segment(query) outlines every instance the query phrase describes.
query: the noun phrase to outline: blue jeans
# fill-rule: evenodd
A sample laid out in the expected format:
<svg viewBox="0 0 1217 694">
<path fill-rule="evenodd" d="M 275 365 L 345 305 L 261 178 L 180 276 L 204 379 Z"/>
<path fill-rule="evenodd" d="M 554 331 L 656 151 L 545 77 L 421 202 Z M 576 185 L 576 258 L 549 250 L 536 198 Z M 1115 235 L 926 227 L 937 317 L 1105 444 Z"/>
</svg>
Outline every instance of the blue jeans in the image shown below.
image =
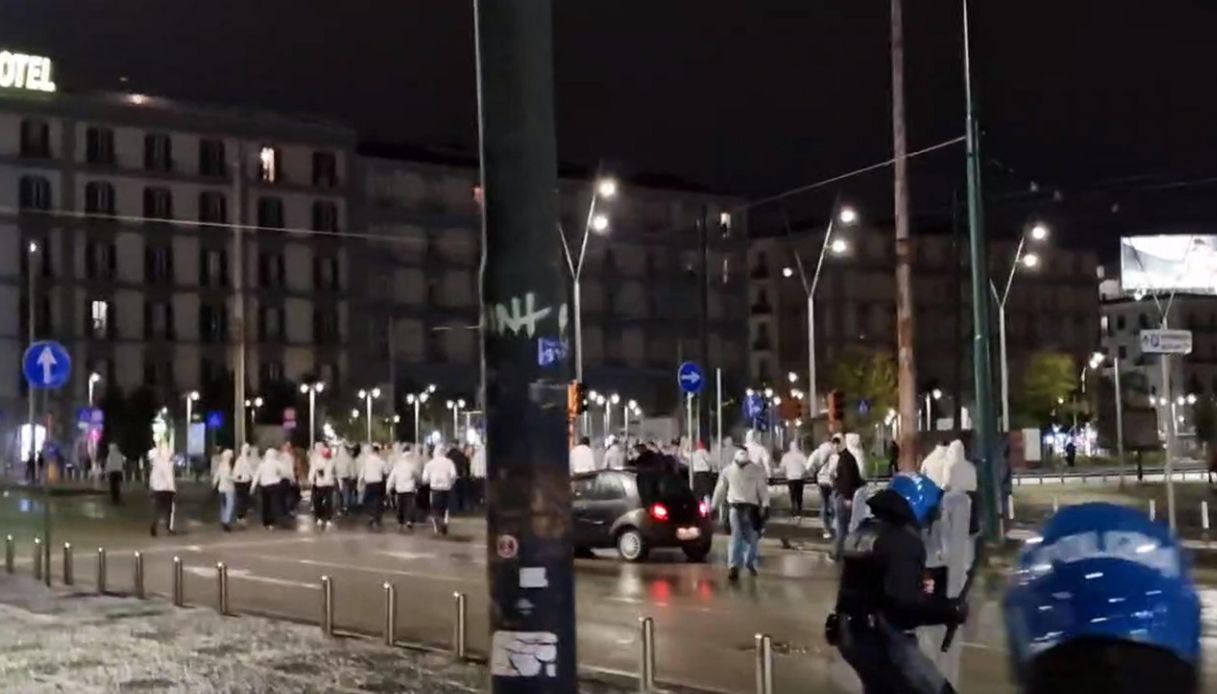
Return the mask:
<svg viewBox="0 0 1217 694">
<path fill-rule="evenodd" d="M 729 518 L 731 529 L 731 534 L 728 553 L 728 567 L 738 569 L 742 562 L 747 567 L 755 567 L 759 551 L 759 534 L 753 524 L 753 520 L 750 513 L 741 508 L 731 507 L 729 511 Z"/>
<path fill-rule="evenodd" d="M 834 492 L 832 500 L 835 511 L 834 548 L 834 556 L 840 557 L 845 539 L 849 532 L 850 523 L 852 512 L 851 499 L 847 500 L 838 494 Z"/>
<path fill-rule="evenodd" d="M 821 501 L 820 512 L 820 517 L 824 531 L 832 533 L 834 529 L 834 520 L 833 499 L 832 488 L 829 486 L 817 484 L 820 494 Z"/>
<path fill-rule="evenodd" d="M 235 491 L 221 492 L 220 521 L 222 525 L 232 525 L 235 508 Z"/>
</svg>

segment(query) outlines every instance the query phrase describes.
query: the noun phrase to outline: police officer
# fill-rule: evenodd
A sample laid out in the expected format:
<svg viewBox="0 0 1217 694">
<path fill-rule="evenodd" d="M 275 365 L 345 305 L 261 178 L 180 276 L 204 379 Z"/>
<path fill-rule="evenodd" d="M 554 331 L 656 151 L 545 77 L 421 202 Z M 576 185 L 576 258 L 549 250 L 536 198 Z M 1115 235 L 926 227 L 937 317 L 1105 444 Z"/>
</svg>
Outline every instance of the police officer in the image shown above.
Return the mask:
<svg viewBox="0 0 1217 694">
<path fill-rule="evenodd" d="M 920 532 L 934 517 L 943 493 L 930 479 L 914 474 L 898 474 L 887 487 L 874 494 L 868 502 L 871 513 L 845 540 L 841 557 L 843 564 L 836 609 L 826 625 L 826 636 L 857 673 L 867 694 L 941 694 L 955 691 L 919 648 L 913 630 L 921 626 L 940 624 L 959 625 L 967 619 L 965 602 L 936 595 L 925 579 L 926 549 Z"/>
<path fill-rule="evenodd" d="M 1106 694 L 1190 694 L 1200 691 L 1200 603 L 1181 549 L 1169 530 L 1135 509 L 1104 503 L 1089 503 L 1065 508 L 1048 521 L 1040 537 L 1028 541 L 1003 606 L 1013 667 L 1021 692 L 1032 694 L 1099 692 Z"/>
</svg>

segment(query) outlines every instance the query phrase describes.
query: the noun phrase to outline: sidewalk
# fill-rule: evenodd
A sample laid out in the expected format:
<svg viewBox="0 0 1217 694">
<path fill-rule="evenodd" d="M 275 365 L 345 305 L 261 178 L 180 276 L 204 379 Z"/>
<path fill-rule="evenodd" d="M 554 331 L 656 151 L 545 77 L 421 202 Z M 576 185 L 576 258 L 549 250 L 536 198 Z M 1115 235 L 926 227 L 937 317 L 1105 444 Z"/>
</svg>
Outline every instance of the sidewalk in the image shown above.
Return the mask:
<svg viewBox="0 0 1217 694">
<path fill-rule="evenodd" d="M 35 693 L 69 691 L 80 694 L 135 690 L 197 692 L 394 692 L 461 693 L 486 691 L 489 676 L 484 665 L 455 661 L 451 655 L 380 646 L 374 639 L 325 638 L 317 627 L 247 616 L 223 617 L 206 608 L 175 608 L 163 601 L 76 594 L 46 588 L 26 576 L 0 576 L 0 675 L 5 692 Z M 600 694 L 628 691 L 599 682 L 580 681 L 580 690 Z"/>
</svg>

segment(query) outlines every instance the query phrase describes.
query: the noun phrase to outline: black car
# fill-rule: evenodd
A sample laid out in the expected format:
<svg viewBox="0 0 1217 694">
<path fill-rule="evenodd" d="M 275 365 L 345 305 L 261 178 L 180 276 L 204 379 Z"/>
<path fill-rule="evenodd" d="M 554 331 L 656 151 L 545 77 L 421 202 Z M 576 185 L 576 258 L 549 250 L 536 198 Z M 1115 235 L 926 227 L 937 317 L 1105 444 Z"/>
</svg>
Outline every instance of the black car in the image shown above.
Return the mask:
<svg viewBox="0 0 1217 694">
<path fill-rule="evenodd" d="M 602 470 L 596 472 L 579 474 L 572 476 L 572 489 L 574 524 L 574 543 L 578 553 L 587 554 L 591 549 L 615 547 L 623 559 L 633 562 L 644 561 L 652 548 L 680 547 L 691 561 L 703 561 L 711 549 L 713 525 L 708 504 L 696 500 L 684 478 L 670 472 L 639 472 L 627 470 Z"/>
</svg>

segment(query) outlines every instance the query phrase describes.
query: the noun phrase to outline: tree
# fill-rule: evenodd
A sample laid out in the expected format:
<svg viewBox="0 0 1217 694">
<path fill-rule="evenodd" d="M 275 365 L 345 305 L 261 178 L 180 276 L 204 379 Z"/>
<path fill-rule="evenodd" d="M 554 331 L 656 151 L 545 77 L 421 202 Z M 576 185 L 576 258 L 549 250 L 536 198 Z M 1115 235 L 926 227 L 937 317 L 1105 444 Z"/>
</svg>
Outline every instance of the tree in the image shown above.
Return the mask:
<svg viewBox="0 0 1217 694">
<path fill-rule="evenodd" d="M 1014 406 L 1014 416 L 1016 424 L 1041 428 L 1051 424 L 1055 415 L 1063 417 L 1072 412 L 1070 408 L 1074 391 L 1077 387 L 1077 373 L 1072 356 L 1064 353 L 1044 351 L 1033 354 L 1026 368 Z"/>
<path fill-rule="evenodd" d="M 875 422 L 881 421 L 896 404 L 898 389 L 897 363 L 891 353 L 858 347 L 847 350 L 834 360 L 829 376 L 829 386 L 844 393 L 846 402 L 845 419 L 847 429 L 859 432 L 869 432 Z M 868 401 L 869 409 L 866 415 L 860 414 L 858 406 L 862 400 Z"/>
</svg>

